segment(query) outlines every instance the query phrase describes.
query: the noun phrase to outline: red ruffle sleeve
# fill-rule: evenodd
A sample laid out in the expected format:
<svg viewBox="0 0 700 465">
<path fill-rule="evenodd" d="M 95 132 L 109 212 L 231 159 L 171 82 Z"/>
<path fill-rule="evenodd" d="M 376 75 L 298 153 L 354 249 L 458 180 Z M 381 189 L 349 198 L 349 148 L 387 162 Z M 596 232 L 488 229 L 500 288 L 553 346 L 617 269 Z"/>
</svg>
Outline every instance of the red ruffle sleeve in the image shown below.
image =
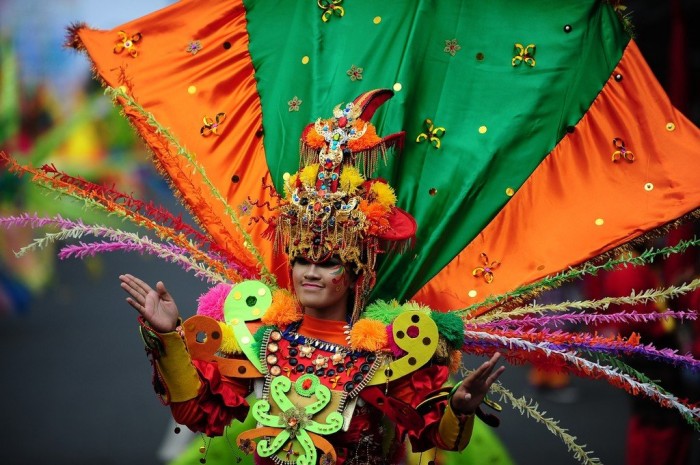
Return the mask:
<svg viewBox="0 0 700 465">
<path fill-rule="evenodd" d="M 170 405 L 175 421 L 188 427 L 194 432 L 202 432 L 208 436 L 219 436 L 223 434 L 225 427 L 229 425 L 233 419 L 244 420 L 249 410 L 249 406 L 245 398 L 250 392 L 250 381 L 233 379 L 221 375 L 215 363 L 193 360 L 194 365 L 198 371 L 202 382 L 202 386 L 197 397 L 188 401 L 174 403 Z"/>
<path fill-rule="evenodd" d="M 417 371 L 394 382 L 390 387 L 390 395 L 408 404 L 414 409 L 433 392 L 440 389 L 447 381 L 449 374 L 448 367 L 435 365 Z M 404 438 L 406 434 L 410 440 L 413 452 L 419 452 L 428 450 L 434 447 L 447 448 L 442 442 L 438 433 L 438 429 L 446 403 L 446 400 L 435 404 L 431 410 L 424 415 L 424 421 L 422 427 L 415 429 L 408 428 L 400 421 L 396 423 L 398 437 Z"/>
</svg>

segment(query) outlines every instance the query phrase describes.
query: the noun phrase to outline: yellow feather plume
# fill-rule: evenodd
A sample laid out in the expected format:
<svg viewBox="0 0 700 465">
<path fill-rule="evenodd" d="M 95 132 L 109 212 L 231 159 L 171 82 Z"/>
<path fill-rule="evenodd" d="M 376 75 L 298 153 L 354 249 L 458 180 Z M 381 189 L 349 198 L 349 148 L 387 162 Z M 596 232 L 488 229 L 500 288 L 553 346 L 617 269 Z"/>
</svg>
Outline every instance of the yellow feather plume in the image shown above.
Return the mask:
<svg viewBox="0 0 700 465">
<path fill-rule="evenodd" d="M 240 347 L 235 337 L 233 330 L 227 323 L 223 322 L 218 322 L 221 330 L 222 340 L 221 345 L 219 350 L 225 354 L 232 355 L 239 354 L 242 352 Z"/>
<path fill-rule="evenodd" d="M 371 191 L 376 201 L 384 206 L 391 207 L 395 205 L 397 200 L 394 189 L 387 184 L 382 182 L 376 182 L 372 184 Z"/>
<path fill-rule="evenodd" d="M 318 164 L 313 164 L 308 166 L 307 166 L 301 170 L 298 174 L 303 184 L 307 186 L 315 186 L 318 174 Z"/>
<path fill-rule="evenodd" d="M 284 185 L 285 197 L 289 198 L 294 190 L 295 190 L 298 177 L 298 173 L 294 173 L 296 174 L 291 175 L 285 183 Z"/>
<path fill-rule="evenodd" d="M 364 183 L 365 179 L 355 167 L 351 166 L 344 167 L 339 179 L 340 185 L 340 189 L 350 194 L 354 194 L 358 187 Z"/>
</svg>

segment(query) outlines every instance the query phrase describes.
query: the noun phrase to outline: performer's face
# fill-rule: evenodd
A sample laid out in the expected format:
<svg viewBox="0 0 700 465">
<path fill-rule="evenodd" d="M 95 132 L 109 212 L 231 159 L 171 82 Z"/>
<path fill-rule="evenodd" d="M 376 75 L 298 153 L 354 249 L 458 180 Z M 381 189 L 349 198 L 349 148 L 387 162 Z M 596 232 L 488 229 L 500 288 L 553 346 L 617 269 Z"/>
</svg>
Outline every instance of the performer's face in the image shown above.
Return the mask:
<svg viewBox="0 0 700 465">
<path fill-rule="evenodd" d="M 317 310 L 321 313 L 337 309 L 341 307 L 347 311 L 348 295 L 355 281 L 354 276 L 338 258 L 332 258 L 320 263 L 314 263 L 304 258 L 298 258 L 294 260 L 292 271 L 292 277 L 295 291 L 298 298 L 303 307 Z"/>
</svg>

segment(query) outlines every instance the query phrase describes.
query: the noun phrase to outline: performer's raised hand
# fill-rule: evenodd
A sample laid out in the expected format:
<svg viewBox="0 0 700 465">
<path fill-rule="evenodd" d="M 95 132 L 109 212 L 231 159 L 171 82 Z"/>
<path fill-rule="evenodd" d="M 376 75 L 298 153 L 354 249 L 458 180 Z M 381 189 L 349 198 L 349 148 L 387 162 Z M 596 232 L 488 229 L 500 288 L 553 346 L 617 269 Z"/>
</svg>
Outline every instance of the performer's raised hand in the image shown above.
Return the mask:
<svg viewBox="0 0 700 465">
<path fill-rule="evenodd" d="M 451 407 L 456 413 L 465 414 L 473 414 L 481 403 L 491 386 L 505 370 L 504 366 L 495 369 L 497 361 L 500 357 L 500 353 L 495 353 L 490 360 L 485 362 L 464 379 L 457 389 L 452 395 L 451 400 Z"/>
<path fill-rule="evenodd" d="M 139 312 L 155 331 L 163 333 L 176 330 L 179 314 L 176 304 L 174 300 L 165 287 L 162 281 L 158 281 L 154 289 L 142 280 L 130 274 L 119 275 L 121 283 L 121 288 L 130 295 L 126 300 L 131 306 Z"/>
</svg>

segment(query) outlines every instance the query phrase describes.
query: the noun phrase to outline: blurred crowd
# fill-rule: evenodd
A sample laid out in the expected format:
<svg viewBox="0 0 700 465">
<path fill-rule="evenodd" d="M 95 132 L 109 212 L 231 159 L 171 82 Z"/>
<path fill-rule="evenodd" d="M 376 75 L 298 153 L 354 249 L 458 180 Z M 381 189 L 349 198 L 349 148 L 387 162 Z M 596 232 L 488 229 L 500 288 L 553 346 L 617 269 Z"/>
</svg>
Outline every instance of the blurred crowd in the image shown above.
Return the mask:
<svg viewBox="0 0 700 465">
<path fill-rule="evenodd" d="M 124 191 L 139 194 L 147 182 L 158 182 L 150 173 L 146 150 L 127 122 L 103 95 L 99 85 L 86 77 L 84 85 L 69 96 L 58 95 L 54 89 L 45 83 L 29 86 L 19 78 L 20 63 L 9 39 L 0 39 L 0 122 L 0 149 L 22 164 L 40 167 L 46 164 L 53 164 L 59 169 L 94 182 L 118 185 Z M 50 283 L 54 268 L 55 252 L 49 247 L 18 258 L 14 254 L 32 241 L 37 231 L 15 228 L 0 228 L 0 314 L 21 313 L 27 309 L 33 295 L 41 292 Z M 3 169 L 0 173 L 0 215 L 7 216 L 27 212 L 50 216 L 57 215 L 79 217 L 84 219 L 107 220 L 94 212 L 85 211 L 80 204 L 55 200 L 55 195 Z"/>
</svg>

